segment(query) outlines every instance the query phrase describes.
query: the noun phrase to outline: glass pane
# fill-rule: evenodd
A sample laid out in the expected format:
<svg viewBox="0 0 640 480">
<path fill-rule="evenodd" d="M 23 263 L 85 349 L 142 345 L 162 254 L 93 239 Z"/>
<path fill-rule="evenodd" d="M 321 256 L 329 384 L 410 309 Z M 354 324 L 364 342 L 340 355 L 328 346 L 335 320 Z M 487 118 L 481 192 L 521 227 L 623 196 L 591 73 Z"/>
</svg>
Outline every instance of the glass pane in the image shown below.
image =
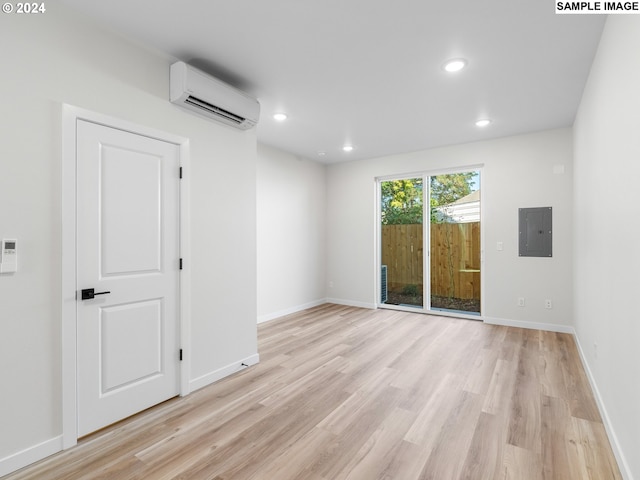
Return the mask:
<svg viewBox="0 0 640 480">
<path fill-rule="evenodd" d="M 381 303 L 422 308 L 423 302 L 423 178 L 410 178 L 381 182 L 381 256 L 382 262 Z"/>
<path fill-rule="evenodd" d="M 430 176 L 430 269 L 431 281 L 430 302 L 432 310 L 441 310 L 458 312 L 468 314 L 480 314 L 480 177 L 478 171 Z"/>
</svg>

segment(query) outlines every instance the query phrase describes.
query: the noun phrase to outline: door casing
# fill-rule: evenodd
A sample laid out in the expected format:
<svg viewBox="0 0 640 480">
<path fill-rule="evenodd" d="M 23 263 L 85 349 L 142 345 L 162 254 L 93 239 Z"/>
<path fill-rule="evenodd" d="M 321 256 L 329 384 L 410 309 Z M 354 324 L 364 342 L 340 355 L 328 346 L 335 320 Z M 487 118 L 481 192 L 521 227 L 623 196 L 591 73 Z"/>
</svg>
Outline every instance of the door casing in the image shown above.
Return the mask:
<svg viewBox="0 0 640 480">
<path fill-rule="evenodd" d="M 186 138 L 66 104 L 62 108 L 62 210 L 62 310 L 61 314 L 62 324 L 62 448 L 67 449 L 77 444 L 78 433 L 77 422 L 77 367 L 76 296 L 77 292 L 76 277 L 76 211 L 77 207 L 76 192 L 76 156 L 77 140 L 76 125 L 79 119 L 157 139 L 178 145 L 180 149 L 180 162 L 183 172 L 180 188 L 180 256 L 188 263 L 190 242 L 189 235 L 189 140 Z M 181 396 L 189 394 L 190 346 L 190 312 L 189 308 L 190 286 L 190 276 L 185 274 L 185 270 L 180 270 L 180 291 L 178 301 L 180 305 L 179 340 L 183 354 L 179 371 Z"/>
</svg>

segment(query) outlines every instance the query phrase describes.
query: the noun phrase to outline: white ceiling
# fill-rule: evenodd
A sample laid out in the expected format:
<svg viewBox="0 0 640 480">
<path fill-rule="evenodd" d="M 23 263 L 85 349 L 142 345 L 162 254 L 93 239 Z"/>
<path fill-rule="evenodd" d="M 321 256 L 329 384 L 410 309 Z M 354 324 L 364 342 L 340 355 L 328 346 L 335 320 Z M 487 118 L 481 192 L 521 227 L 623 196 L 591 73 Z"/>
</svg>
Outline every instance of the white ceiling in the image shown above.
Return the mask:
<svg viewBox="0 0 640 480">
<path fill-rule="evenodd" d="M 202 69 L 256 96 L 263 107 L 257 131 L 259 141 L 305 157 L 328 163 L 386 155 L 572 125 L 605 19 L 604 15 L 555 15 L 553 0 L 151 0 L 61 0 L 67 4 L 104 22 L 108 27 Z M 466 57 L 469 67 L 452 75 L 441 69 L 445 59 Z M 490 117 L 494 123 L 481 130 L 473 124 L 479 117 Z M 290 116 L 281 124 L 272 119 L 273 113 L 282 111 Z M 347 142 L 356 148 L 349 154 L 340 149 Z"/>
</svg>

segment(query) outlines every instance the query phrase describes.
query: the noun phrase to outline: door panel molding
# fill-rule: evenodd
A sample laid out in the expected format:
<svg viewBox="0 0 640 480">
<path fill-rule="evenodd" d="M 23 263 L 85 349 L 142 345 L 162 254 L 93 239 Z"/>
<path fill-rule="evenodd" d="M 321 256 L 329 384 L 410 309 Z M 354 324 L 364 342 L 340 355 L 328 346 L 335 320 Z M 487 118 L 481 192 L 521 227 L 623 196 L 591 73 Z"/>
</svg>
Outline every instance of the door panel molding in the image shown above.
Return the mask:
<svg viewBox="0 0 640 480">
<path fill-rule="evenodd" d="M 61 318 L 62 344 L 61 348 L 62 366 L 62 448 L 67 449 L 77 444 L 78 433 L 77 416 L 78 411 L 77 394 L 77 356 L 76 351 L 77 339 L 76 296 L 79 287 L 76 283 L 77 266 L 76 261 L 76 211 L 77 207 L 76 182 L 77 121 L 81 120 L 171 143 L 179 146 L 180 166 L 189 173 L 189 140 L 183 137 L 70 105 L 64 104 L 62 110 L 62 257 L 61 275 L 62 279 Z M 183 269 L 180 273 L 180 289 L 178 298 L 180 315 L 179 324 L 179 342 L 184 354 L 179 369 L 179 392 L 182 397 L 189 393 L 190 347 L 190 277 Z M 180 186 L 180 206 L 179 217 L 180 239 L 180 257 L 190 258 L 189 220 L 189 175 L 184 174 Z"/>
</svg>

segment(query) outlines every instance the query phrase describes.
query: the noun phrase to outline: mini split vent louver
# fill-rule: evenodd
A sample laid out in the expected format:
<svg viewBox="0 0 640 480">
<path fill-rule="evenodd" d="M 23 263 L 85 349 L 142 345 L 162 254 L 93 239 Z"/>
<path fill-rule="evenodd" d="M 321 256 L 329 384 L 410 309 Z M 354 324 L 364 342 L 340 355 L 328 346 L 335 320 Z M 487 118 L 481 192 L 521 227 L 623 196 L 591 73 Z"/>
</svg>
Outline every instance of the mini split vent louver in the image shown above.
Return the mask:
<svg viewBox="0 0 640 480">
<path fill-rule="evenodd" d="M 183 62 L 176 62 L 170 68 L 170 102 L 213 120 L 244 130 L 249 129 L 257 124 L 260 112 L 260 105 L 258 101 L 247 94 Z"/>
</svg>

